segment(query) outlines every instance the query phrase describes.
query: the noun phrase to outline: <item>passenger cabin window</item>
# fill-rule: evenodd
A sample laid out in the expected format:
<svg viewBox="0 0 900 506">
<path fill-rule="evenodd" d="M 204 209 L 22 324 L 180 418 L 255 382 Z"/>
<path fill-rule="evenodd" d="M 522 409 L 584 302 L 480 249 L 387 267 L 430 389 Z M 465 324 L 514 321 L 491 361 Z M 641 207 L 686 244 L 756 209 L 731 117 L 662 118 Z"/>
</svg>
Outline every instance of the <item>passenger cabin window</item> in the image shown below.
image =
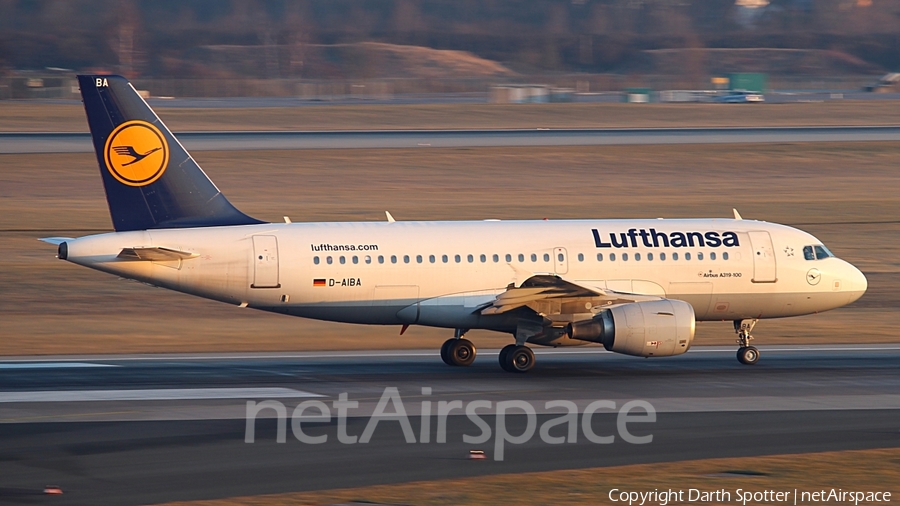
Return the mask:
<svg viewBox="0 0 900 506">
<path fill-rule="evenodd" d="M 403 258 L 404 263 L 409 263 L 410 261 L 410 257 L 408 255 L 404 255 Z"/>
<path fill-rule="evenodd" d="M 660 254 L 659 252 L 659 257 L 660 261 L 664 261 L 666 260 L 666 256 L 665 252 L 661 252 Z"/>
<path fill-rule="evenodd" d="M 485 254 L 481 254 L 480 257 L 480 261 L 483 263 L 485 263 L 487 259 Z"/>
<path fill-rule="evenodd" d="M 564 260 L 564 255 L 561 253 L 559 253 L 558 256 L 558 260 L 559 262 L 563 262 Z"/>
<path fill-rule="evenodd" d="M 326 263 L 330 265 L 333 263 L 333 258 L 331 256 L 327 256 L 326 259 Z"/>
<path fill-rule="evenodd" d="M 647 259 L 648 261 L 652 261 L 654 257 L 653 253 L 652 252 L 648 252 L 650 253 L 647 253 Z"/>
<path fill-rule="evenodd" d="M 497 254 L 493 254 L 492 258 L 493 262 L 498 263 L 499 261 L 499 255 Z"/>
<path fill-rule="evenodd" d="M 339 259 L 340 264 L 345 264 L 346 262 L 346 260 L 344 256 L 340 256 Z"/>
<path fill-rule="evenodd" d="M 447 255 L 442 255 L 442 262 L 444 263 L 448 263 L 449 259 Z"/>
<path fill-rule="evenodd" d="M 522 253 L 518 254 L 518 260 L 519 262 L 523 262 L 525 261 L 525 257 L 524 254 L 520 254 Z"/>
<path fill-rule="evenodd" d="M 435 263 L 436 260 L 435 255 L 429 255 L 429 262 L 431 263 Z"/>
<path fill-rule="evenodd" d="M 378 257 L 378 262 L 379 264 L 383 264 L 384 262 L 384 256 L 380 255 Z"/>
<path fill-rule="evenodd" d="M 610 261 L 614 261 L 616 260 L 616 256 L 615 253 L 610 253 L 609 255 L 609 259 Z"/>
<path fill-rule="evenodd" d="M 687 261 L 691 260 L 691 254 L 688 252 L 687 251 L 684 255 L 686 261 L 687 259 Z"/>
<path fill-rule="evenodd" d="M 678 259 L 678 254 L 677 252 L 673 252 L 672 255 L 672 259 L 673 261 L 677 261 Z"/>
<path fill-rule="evenodd" d="M 546 254 L 543 254 L 543 261 L 545 262 L 549 262 L 550 260 L 550 256 L 548 253 L 544 253 Z"/>
<path fill-rule="evenodd" d="M 584 255 L 581 253 L 579 253 L 578 256 L 578 261 L 580 262 L 584 261 Z"/>
<path fill-rule="evenodd" d="M 456 263 L 460 263 L 461 261 L 461 256 L 457 254 L 458 255 L 455 255 L 454 259 Z"/>
<path fill-rule="evenodd" d="M 416 258 L 416 262 L 418 263 L 422 263 L 423 261 L 423 257 L 421 255 L 417 255 Z"/>
<path fill-rule="evenodd" d="M 365 258 L 365 263 L 367 264 L 371 264 L 372 260 L 371 256 L 370 255 L 366 255 Z"/>
<path fill-rule="evenodd" d="M 512 255 L 510 254 L 506 254 L 505 257 L 506 262 L 511 262 L 512 260 Z"/>
<path fill-rule="evenodd" d="M 533 262 L 537 262 L 537 255 L 533 253 L 532 255 L 531 253 L 531 261 Z"/>
<path fill-rule="evenodd" d="M 468 254 L 470 255 L 467 255 L 467 259 L 469 263 L 473 263 L 474 261 L 474 256 L 472 254 Z"/>
<path fill-rule="evenodd" d="M 622 261 L 628 261 L 628 254 L 626 253 L 622 253 L 621 256 Z"/>
<path fill-rule="evenodd" d="M 317 265 L 320 263 L 320 260 L 318 256 L 315 256 L 313 259 L 314 264 Z"/>
<path fill-rule="evenodd" d="M 358 260 L 358 256 L 353 256 L 352 259 L 352 263 L 354 264 L 358 264 L 359 258 Z"/>
<path fill-rule="evenodd" d="M 641 259 L 641 254 L 639 253 L 635 253 L 634 256 L 635 261 L 640 261 Z"/>
<path fill-rule="evenodd" d="M 603 261 L 603 255 L 602 253 L 598 253 L 597 256 L 597 261 Z"/>
<path fill-rule="evenodd" d="M 391 255 L 390 259 L 392 264 L 396 264 L 397 263 L 397 259 L 396 255 Z"/>
<path fill-rule="evenodd" d="M 716 260 L 717 256 L 715 252 L 711 252 L 710 255 L 710 260 Z"/>
<path fill-rule="evenodd" d="M 703 253 L 702 252 L 698 252 L 697 255 L 697 259 L 702 261 L 704 257 Z"/>
<path fill-rule="evenodd" d="M 722 255 L 723 260 L 728 260 L 729 258 L 729 253 L 727 252 L 723 252 Z"/>
</svg>

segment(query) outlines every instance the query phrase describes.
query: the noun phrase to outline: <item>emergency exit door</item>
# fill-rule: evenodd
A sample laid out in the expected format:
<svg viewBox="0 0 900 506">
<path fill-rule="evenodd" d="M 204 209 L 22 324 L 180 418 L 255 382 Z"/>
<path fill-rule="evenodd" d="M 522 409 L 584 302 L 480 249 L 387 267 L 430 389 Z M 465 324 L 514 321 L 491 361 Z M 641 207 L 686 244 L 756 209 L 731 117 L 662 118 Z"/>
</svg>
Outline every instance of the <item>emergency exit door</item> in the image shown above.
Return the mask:
<svg viewBox="0 0 900 506">
<path fill-rule="evenodd" d="M 554 249 L 553 255 L 555 274 L 566 274 L 568 271 L 568 260 L 566 248 L 558 247 Z"/>
<path fill-rule="evenodd" d="M 254 273 L 253 282 L 250 288 L 276 288 L 280 287 L 279 280 L 279 267 L 277 241 L 276 236 L 262 235 L 252 237 L 254 258 L 253 256 Z"/>
<path fill-rule="evenodd" d="M 765 231 L 752 231 L 748 233 L 753 251 L 753 257 L 754 273 L 752 281 L 758 283 L 763 283 L 774 282 L 777 280 L 776 271 L 776 261 L 773 244 L 770 234 Z"/>
</svg>

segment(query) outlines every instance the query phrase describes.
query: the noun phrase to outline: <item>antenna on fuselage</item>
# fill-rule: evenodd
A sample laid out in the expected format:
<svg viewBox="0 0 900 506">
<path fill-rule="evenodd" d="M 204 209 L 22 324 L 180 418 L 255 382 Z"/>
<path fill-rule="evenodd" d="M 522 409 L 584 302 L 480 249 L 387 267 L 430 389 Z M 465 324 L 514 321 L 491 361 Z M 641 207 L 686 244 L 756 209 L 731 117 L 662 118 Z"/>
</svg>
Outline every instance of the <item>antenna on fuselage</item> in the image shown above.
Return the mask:
<svg viewBox="0 0 900 506">
<path fill-rule="evenodd" d="M 742 217 L 736 208 L 733 208 L 734 219 L 736 220 L 740 220 L 744 219 Z"/>
<path fill-rule="evenodd" d="M 396 221 L 389 211 L 385 211 L 385 213 L 387 220 L 389 223 L 393 223 Z"/>
</svg>

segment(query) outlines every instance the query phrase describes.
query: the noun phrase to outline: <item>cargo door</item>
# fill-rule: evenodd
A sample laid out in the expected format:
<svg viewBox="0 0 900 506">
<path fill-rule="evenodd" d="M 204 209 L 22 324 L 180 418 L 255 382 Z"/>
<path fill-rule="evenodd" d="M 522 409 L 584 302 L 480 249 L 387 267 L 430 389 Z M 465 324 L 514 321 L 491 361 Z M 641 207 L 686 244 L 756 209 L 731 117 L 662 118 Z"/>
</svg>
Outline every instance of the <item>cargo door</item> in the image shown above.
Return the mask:
<svg viewBox="0 0 900 506">
<path fill-rule="evenodd" d="M 554 249 L 553 257 L 554 255 L 554 268 L 556 274 L 566 274 L 568 271 L 568 258 L 566 248 L 558 247 Z"/>
<path fill-rule="evenodd" d="M 253 283 L 251 284 L 251 288 L 279 288 L 279 267 L 277 241 L 275 236 L 264 235 L 252 236 L 254 257 L 253 259 L 254 269 Z"/>
<path fill-rule="evenodd" d="M 765 231 L 752 231 L 748 233 L 753 251 L 754 274 L 752 280 L 754 283 L 770 283 L 777 281 L 776 270 L 776 261 L 773 244 L 770 234 Z"/>
</svg>

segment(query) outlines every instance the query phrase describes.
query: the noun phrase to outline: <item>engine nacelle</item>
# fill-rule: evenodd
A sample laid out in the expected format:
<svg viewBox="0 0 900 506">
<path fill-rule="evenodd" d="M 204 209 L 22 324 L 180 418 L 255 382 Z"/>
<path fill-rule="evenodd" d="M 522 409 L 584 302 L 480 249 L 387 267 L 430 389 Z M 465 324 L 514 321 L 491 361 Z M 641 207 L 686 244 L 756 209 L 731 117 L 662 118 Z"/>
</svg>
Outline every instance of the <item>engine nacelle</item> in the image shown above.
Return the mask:
<svg viewBox="0 0 900 506">
<path fill-rule="evenodd" d="M 590 320 L 571 323 L 567 327 L 566 332 L 570 338 L 600 343 L 609 351 L 642 357 L 678 355 L 684 353 L 690 348 L 695 332 L 695 317 L 691 304 L 677 300 L 663 299 L 656 301 L 638 302 L 619 305 L 603 310 Z"/>
</svg>

